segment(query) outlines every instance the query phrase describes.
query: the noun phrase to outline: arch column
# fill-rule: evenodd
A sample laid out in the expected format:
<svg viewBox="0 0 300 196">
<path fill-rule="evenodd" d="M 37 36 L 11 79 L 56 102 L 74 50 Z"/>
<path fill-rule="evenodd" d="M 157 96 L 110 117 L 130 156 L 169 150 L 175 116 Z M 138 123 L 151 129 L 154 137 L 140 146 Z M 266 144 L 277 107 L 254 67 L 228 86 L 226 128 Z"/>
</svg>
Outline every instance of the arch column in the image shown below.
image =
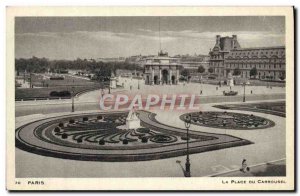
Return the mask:
<svg viewBox="0 0 300 196">
<path fill-rule="evenodd" d="M 179 76 L 179 70 L 177 66 L 176 68 L 176 84 L 178 84 Z"/>
<path fill-rule="evenodd" d="M 160 66 L 159 68 L 159 84 L 162 84 L 162 77 L 161 79 L 162 75 L 162 71 Z"/>
<path fill-rule="evenodd" d="M 172 82 L 172 69 L 170 67 L 169 79 L 169 83 L 171 86 Z"/>
<path fill-rule="evenodd" d="M 152 74 L 151 78 L 152 78 L 151 84 L 154 85 L 154 70 L 153 66 L 151 66 L 152 70 Z"/>
</svg>

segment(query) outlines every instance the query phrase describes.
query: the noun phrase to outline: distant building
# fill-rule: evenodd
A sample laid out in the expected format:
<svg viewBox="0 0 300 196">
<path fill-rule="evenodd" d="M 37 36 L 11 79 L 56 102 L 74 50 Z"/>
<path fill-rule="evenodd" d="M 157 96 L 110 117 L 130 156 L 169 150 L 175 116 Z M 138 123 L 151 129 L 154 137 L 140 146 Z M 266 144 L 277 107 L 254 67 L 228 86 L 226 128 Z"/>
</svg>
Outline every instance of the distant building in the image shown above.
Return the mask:
<svg viewBox="0 0 300 196">
<path fill-rule="evenodd" d="M 146 58 L 144 65 L 144 70 L 145 70 L 144 74 L 145 80 L 145 84 L 151 85 L 168 84 L 177 84 L 179 79 L 179 70 L 181 65 L 180 64 L 177 58 L 173 58 L 168 56 L 168 53 L 164 53 L 160 51 L 157 56 L 151 57 Z"/>
<path fill-rule="evenodd" d="M 141 76 L 143 75 L 143 71 L 137 70 L 120 69 L 116 69 L 116 76 L 128 77 Z"/>
<path fill-rule="evenodd" d="M 241 73 L 241 78 L 250 78 L 250 70 L 256 67 L 257 73 L 257 78 L 262 79 L 267 79 L 280 80 L 285 78 L 285 46 L 271 47 L 243 48 L 242 49 L 235 34 L 231 37 L 220 37 L 220 35 L 216 35 L 216 43 L 212 51 L 209 52 L 210 59 L 209 62 L 209 66 L 214 70 L 212 71 L 220 77 L 227 77 L 229 73 L 234 74 L 234 70 L 239 69 Z"/>
<path fill-rule="evenodd" d="M 147 55 L 149 56 L 143 55 L 137 55 L 128 57 L 125 59 L 125 63 L 137 65 L 141 67 L 143 67 L 145 63 L 147 58 L 155 57 L 153 56 L 155 55 Z"/>
<path fill-rule="evenodd" d="M 125 58 L 123 57 L 113 57 L 111 58 L 97 58 L 96 61 L 99 62 L 106 62 L 104 63 L 113 62 L 121 62 L 119 63 L 124 62 L 125 62 Z"/>
<path fill-rule="evenodd" d="M 179 61 L 183 68 L 193 70 L 199 70 L 197 69 L 201 66 L 205 69 L 206 73 L 209 67 L 209 56 L 205 55 L 192 55 L 194 56 L 186 55 L 176 55 L 178 56 L 174 56 L 179 59 Z"/>
</svg>

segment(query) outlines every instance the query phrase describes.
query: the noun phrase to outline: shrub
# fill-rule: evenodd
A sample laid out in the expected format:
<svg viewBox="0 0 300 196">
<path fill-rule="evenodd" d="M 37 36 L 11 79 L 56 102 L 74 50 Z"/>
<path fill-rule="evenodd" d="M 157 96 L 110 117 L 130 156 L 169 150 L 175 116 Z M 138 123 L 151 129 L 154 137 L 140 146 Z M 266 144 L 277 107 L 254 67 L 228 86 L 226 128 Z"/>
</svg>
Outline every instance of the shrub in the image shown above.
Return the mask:
<svg viewBox="0 0 300 196">
<path fill-rule="evenodd" d="M 123 142 L 123 144 L 126 144 L 124 145 L 128 144 L 128 140 L 126 139 L 124 139 Z"/>
<path fill-rule="evenodd" d="M 141 133 L 149 133 L 150 131 L 150 129 L 148 128 L 138 128 L 137 131 Z"/>
<path fill-rule="evenodd" d="M 187 140 L 187 136 L 182 136 L 181 139 L 183 140 Z"/>
<path fill-rule="evenodd" d="M 61 91 L 59 92 L 55 91 L 51 91 L 49 95 L 53 97 L 70 97 L 71 95 L 72 94 L 68 91 Z"/>
<path fill-rule="evenodd" d="M 62 134 L 62 139 L 67 139 L 68 135 L 65 133 Z"/>
<path fill-rule="evenodd" d="M 50 80 L 64 80 L 64 77 L 50 77 Z"/>
<path fill-rule="evenodd" d="M 104 145 L 105 143 L 105 142 L 102 138 L 99 142 L 99 145 Z"/>
<path fill-rule="evenodd" d="M 62 91 L 58 93 L 59 95 L 58 96 L 62 97 L 66 97 L 71 96 L 71 93 L 68 91 Z"/>
<path fill-rule="evenodd" d="M 88 117 L 83 117 L 83 121 L 88 121 Z"/>
<path fill-rule="evenodd" d="M 201 64 L 198 68 L 198 72 L 200 73 L 204 73 L 205 71 L 205 69 Z"/>
<path fill-rule="evenodd" d="M 141 143 L 147 143 L 148 142 L 148 138 L 146 137 L 142 137 L 141 141 L 143 142 Z"/>
<path fill-rule="evenodd" d="M 58 92 L 56 91 L 51 91 L 50 94 L 50 96 L 58 96 Z"/>
<path fill-rule="evenodd" d="M 63 123 L 59 123 L 59 127 L 64 127 L 64 124 Z"/>
<path fill-rule="evenodd" d="M 57 132 L 55 133 L 60 132 L 60 128 L 59 127 L 55 127 L 54 132 Z"/>
<path fill-rule="evenodd" d="M 82 139 L 80 137 L 78 140 L 77 138 L 77 143 L 82 143 Z"/>
<path fill-rule="evenodd" d="M 240 75 L 241 74 L 241 70 L 239 68 L 235 68 L 233 72 L 233 75 L 236 76 Z"/>
<path fill-rule="evenodd" d="M 280 80 L 284 80 L 286 78 L 284 76 L 280 76 L 279 78 Z"/>
</svg>

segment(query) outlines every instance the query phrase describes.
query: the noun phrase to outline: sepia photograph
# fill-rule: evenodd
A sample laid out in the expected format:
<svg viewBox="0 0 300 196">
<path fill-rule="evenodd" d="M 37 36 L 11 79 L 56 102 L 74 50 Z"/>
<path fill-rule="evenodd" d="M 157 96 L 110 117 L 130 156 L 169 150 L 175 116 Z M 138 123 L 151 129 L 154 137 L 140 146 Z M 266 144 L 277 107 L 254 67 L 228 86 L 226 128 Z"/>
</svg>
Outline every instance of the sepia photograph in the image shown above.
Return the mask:
<svg viewBox="0 0 300 196">
<path fill-rule="evenodd" d="M 16 190 L 137 190 L 294 190 L 294 58 L 293 7 L 239 8 L 155 8 L 79 8 L 67 15 L 57 8 L 12 8 L 7 8 L 7 80 L 7 87 L 10 92 L 7 135 L 7 177 L 9 189 Z M 160 180 L 164 185 L 158 186 Z"/>
</svg>

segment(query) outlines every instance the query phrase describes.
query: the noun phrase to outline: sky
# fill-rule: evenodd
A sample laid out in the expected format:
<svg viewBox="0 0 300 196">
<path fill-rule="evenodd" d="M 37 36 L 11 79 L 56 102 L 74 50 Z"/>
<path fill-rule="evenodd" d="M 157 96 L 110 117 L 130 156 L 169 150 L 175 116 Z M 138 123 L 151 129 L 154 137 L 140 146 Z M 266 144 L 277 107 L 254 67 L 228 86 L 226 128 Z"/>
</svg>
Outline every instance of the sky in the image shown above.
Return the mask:
<svg viewBox="0 0 300 196">
<path fill-rule="evenodd" d="M 114 57 L 126 57 L 134 55 L 154 55 L 161 49 L 169 53 L 169 55 L 186 54 L 202 54 L 207 55 L 210 49 L 214 47 L 216 35 L 227 36 L 237 35 L 241 48 L 254 47 L 285 46 L 285 18 L 281 16 L 234 16 L 220 17 L 209 16 L 179 17 L 174 16 L 172 17 L 17 17 L 15 20 L 15 54 L 16 58 L 44 57 L 50 59 L 73 59 L 82 58 L 91 59 Z"/>
</svg>

